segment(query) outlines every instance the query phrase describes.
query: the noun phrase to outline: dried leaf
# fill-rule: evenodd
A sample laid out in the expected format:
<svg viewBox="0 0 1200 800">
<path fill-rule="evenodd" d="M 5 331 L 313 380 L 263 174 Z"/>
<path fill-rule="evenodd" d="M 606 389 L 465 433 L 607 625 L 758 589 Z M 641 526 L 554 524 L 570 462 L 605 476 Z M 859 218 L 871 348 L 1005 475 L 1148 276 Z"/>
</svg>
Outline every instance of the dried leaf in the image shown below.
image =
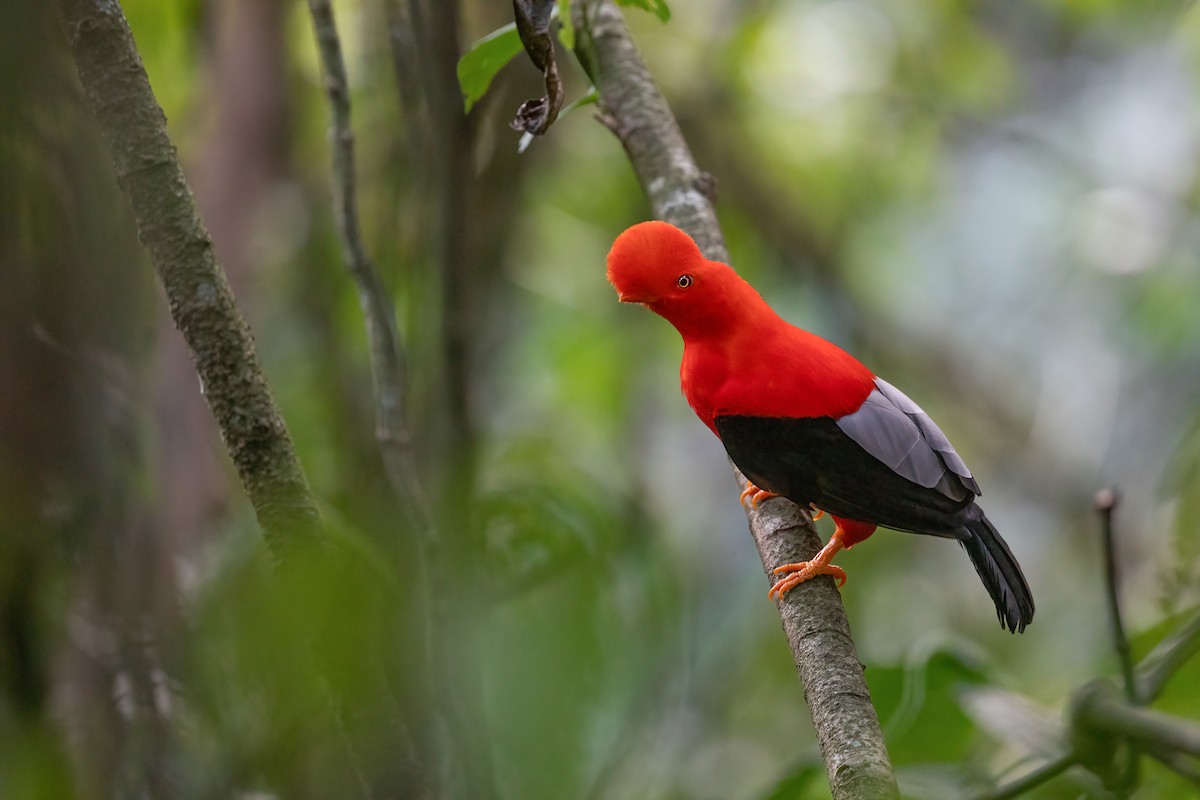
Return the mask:
<svg viewBox="0 0 1200 800">
<path fill-rule="evenodd" d="M 556 0 L 513 0 L 516 29 L 532 62 L 543 72 L 546 94 L 540 98 L 526 101 L 519 108 L 510 126 L 515 130 L 534 135 L 543 135 L 557 117 L 563 101 L 564 93 L 557 66 L 553 38 L 550 29 L 551 18 L 556 5 Z"/>
</svg>

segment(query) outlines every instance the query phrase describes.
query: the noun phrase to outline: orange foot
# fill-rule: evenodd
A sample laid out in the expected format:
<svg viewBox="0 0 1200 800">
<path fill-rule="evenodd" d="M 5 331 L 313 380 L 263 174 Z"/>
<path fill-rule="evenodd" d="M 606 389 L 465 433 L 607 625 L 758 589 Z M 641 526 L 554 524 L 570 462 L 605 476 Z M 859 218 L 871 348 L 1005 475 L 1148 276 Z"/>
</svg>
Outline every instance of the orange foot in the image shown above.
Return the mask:
<svg viewBox="0 0 1200 800">
<path fill-rule="evenodd" d="M 847 578 L 846 573 L 839 567 L 830 563 L 835 554 L 845 547 L 843 540 L 845 534 L 839 525 L 828 543 L 809 561 L 786 564 L 774 569 L 773 574 L 791 573 L 776 582 L 771 588 L 768 594 L 769 599 L 777 600 L 797 585 L 819 575 L 831 575 L 839 582 L 839 586 L 844 585 Z"/>
<path fill-rule="evenodd" d="M 748 497 L 752 508 L 756 508 L 759 503 L 768 499 L 780 496 L 779 494 L 764 490 L 758 487 L 754 484 L 748 482 L 747 487 L 740 493 L 739 502 L 744 504 Z"/>
</svg>

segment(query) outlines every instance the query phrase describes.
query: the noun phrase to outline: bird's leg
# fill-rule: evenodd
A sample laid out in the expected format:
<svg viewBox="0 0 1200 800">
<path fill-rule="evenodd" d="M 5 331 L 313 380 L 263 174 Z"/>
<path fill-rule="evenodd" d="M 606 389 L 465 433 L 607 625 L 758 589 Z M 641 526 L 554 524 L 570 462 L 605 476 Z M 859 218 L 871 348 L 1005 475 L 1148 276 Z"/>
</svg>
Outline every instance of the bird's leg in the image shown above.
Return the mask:
<svg viewBox="0 0 1200 800">
<path fill-rule="evenodd" d="M 771 588 L 768 595 L 772 599 L 780 599 L 789 591 L 799 584 L 819 575 L 831 575 L 839 581 L 839 587 L 846 582 L 846 573 L 839 567 L 830 563 L 836 553 L 845 548 L 845 533 L 839 524 L 830 540 L 810 561 L 785 564 L 774 569 L 773 574 L 791 573 L 776 582 Z"/>
<path fill-rule="evenodd" d="M 744 504 L 748 497 L 751 503 L 751 508 L 756 508 L 759 503 L 765 500 L 780 496 L 779 494 L 761 489 L 752 482 L 748 482 L 746 488 L 740 493 L 739 502 Z"/>
</svg>

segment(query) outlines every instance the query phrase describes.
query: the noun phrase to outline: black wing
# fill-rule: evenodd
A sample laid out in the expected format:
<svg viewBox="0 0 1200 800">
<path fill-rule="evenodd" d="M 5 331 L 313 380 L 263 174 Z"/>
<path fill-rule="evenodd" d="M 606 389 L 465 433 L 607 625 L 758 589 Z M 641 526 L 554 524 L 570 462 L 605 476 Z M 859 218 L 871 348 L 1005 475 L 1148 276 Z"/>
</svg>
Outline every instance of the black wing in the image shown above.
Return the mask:
<svg viewBox="0 0 1200 800">
<path fill-rule="evenodd" d="M 876 388 L 856 413 L 838 418 L 784 418 L 731 415 L 716 417 L 715 426 L 732 460 L 752 482 L 804 506 L 810 503 L 831 514 L 900 530 L 959 539 L 993 600 L 1002 626 L 1021 632 L 1032 619 L 1035 605 L 1029 587 L 1009 548 L 974 501 L 979 492 L 978 484 L 941 431 L 918 406 L 888 383 L 876 379 Z"/>
<path fill-rule="evenodd" d="M 957 538 L 957 531 L 969 521 L 968 508 L 973 505 L 974 493 L 962 488 L 951 494 L 914 482 L 867 451 L 831 418 L 783 418 L 730 415 L 716 418 L 716 428 L 730 457 L 747 478 L 760 487 L 782 495 L 801 505 L 811 504 L 834 515 L 870 522 L 893 529 Z"/>
</svg>

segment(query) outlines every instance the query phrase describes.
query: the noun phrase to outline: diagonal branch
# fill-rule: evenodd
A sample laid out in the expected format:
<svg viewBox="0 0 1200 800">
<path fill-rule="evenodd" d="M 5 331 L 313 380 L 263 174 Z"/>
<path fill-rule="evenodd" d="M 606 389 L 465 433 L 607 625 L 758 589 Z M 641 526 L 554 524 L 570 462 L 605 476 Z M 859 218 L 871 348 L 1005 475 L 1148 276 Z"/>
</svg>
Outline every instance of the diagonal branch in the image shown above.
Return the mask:
<svg viewBox="0 0 1200 800">
<path fill-rule="evenodd" d="M 1109 696 L 1107 692 L 1088 686 L 1076 693 L 1076 714 L 1079 721 L 1102 733 L 1135 740 L 1149 747 L 1162 751 L 1176 751 L 1200 757 L 1200 724 L 1162 712 L 1128 704 Z"/>
<path fill-rule="evenodd" d="M 320 515 L 280 411 L 270 391 L 248 327 L 238 309 L 224 273 L 215 258 L 211 238 L 199 218 L 191 192 L 165 128 L 166 119 L 155 98 L 120 5 L 114 0 L 60 0 L 60 11 L 81 82 L 103 135 L 110 145 L 119 183 L 131 203 L 139 232 L 167 296 L 172 317 L 186 341 L 200 377 L 201 386 L 273 554 L 279 559 L 303 544 L 322 539 Z"/>
<path fill-rule="evenodd" d="M 1051 780 L 1071 767 L 1078 763 L 1078 757 L 1071 753 L 1060 756 L 1042 765 L 1025 775 L 984 794 L 976 795 L 974 800 L 1012 800 L 1020 797 L 1032 789 Z"/>
<path fill-rule="evenodd" d="M 172 316 L 187 342 L 206 397 L 280 571 L 284 591 L 312 591 L 311 570 L 315 566 L 327 576 L 350 564 L 324 535 L 317 506 L 258 359 L 250 330 L 241 316 L 197 209 L 166 131 L 166 120 L 158 104 L 119 3 L 114 0 L 59 0 L 61 18 L 84 91 L 112 152 L 118 180 L 132 207 L 139 234 L 166 292 Z M 344 638 L 329 636 L 328 618 L 308 619 L 307 644 L 350 758 L 350 770 L 358 781 L 361 796 L 373 795 L 365 759 L 379 728 L 361 712 L 353 694 L 347 691 L 347 656 L 340 650 Z M 412 743 L 403 729 L 397 737 L 397 759 L 405 778 L 415 775 Z M 384 684 L 377 674 L 378 664 L 371 659 L 354 678 Z"/>
<path fill-rule="evenodd" d="M 166 119 L 154 95 L 127 22 L 117 0 L 59 0 L 60 14 L 79 77 L 100 129 L 110 147 L 119 182 L 132 207 L 140 236 L 166 293 L 172 317 L 185 338 L 201 380 L 201 385 L 271 551 L 286 577 L 301 581 L 317 550 L 321 564 L 338 551 L 327 545 L 318 508 L 257 355 L 250 330 L 237 308 L 225 275 L 215 257 L 211 238 L 201 222 L 191 192 L 165 128 Z M 362 797 L 371 794 L 362 760 L 363 746 L 345 689 L 334 680 L 344 659 L 329 646 L 331 639 L 313 636 L 308 643 L 348 751 Z"/>
<path fill-rule="evenodd" d="M 729 261 L 714 207 L 714 182 L 696 164 L 672 114 L 641 59 L 619 12 L 611 0 L 585 0 L 574 4 L 573 19 L 577 30 L 578 54 L 600 93 L 601 120 L 615 133 L 626 150 L 655 215 L 688 231 L 709 259 Z M 825 577 L 804 583 L 786 595 L 780 606 L 781 618 L 804 686 L 835 800 L 899 797 L 876 713 L 871 701 L 840 597 L 830 578 Z M 769 580 L 776 565 L 810 559 L 820 547 L 820 540 L 806 513 L 793 504 L 778 499 L 748 512 L 749 525 Z"/>
</svg>

